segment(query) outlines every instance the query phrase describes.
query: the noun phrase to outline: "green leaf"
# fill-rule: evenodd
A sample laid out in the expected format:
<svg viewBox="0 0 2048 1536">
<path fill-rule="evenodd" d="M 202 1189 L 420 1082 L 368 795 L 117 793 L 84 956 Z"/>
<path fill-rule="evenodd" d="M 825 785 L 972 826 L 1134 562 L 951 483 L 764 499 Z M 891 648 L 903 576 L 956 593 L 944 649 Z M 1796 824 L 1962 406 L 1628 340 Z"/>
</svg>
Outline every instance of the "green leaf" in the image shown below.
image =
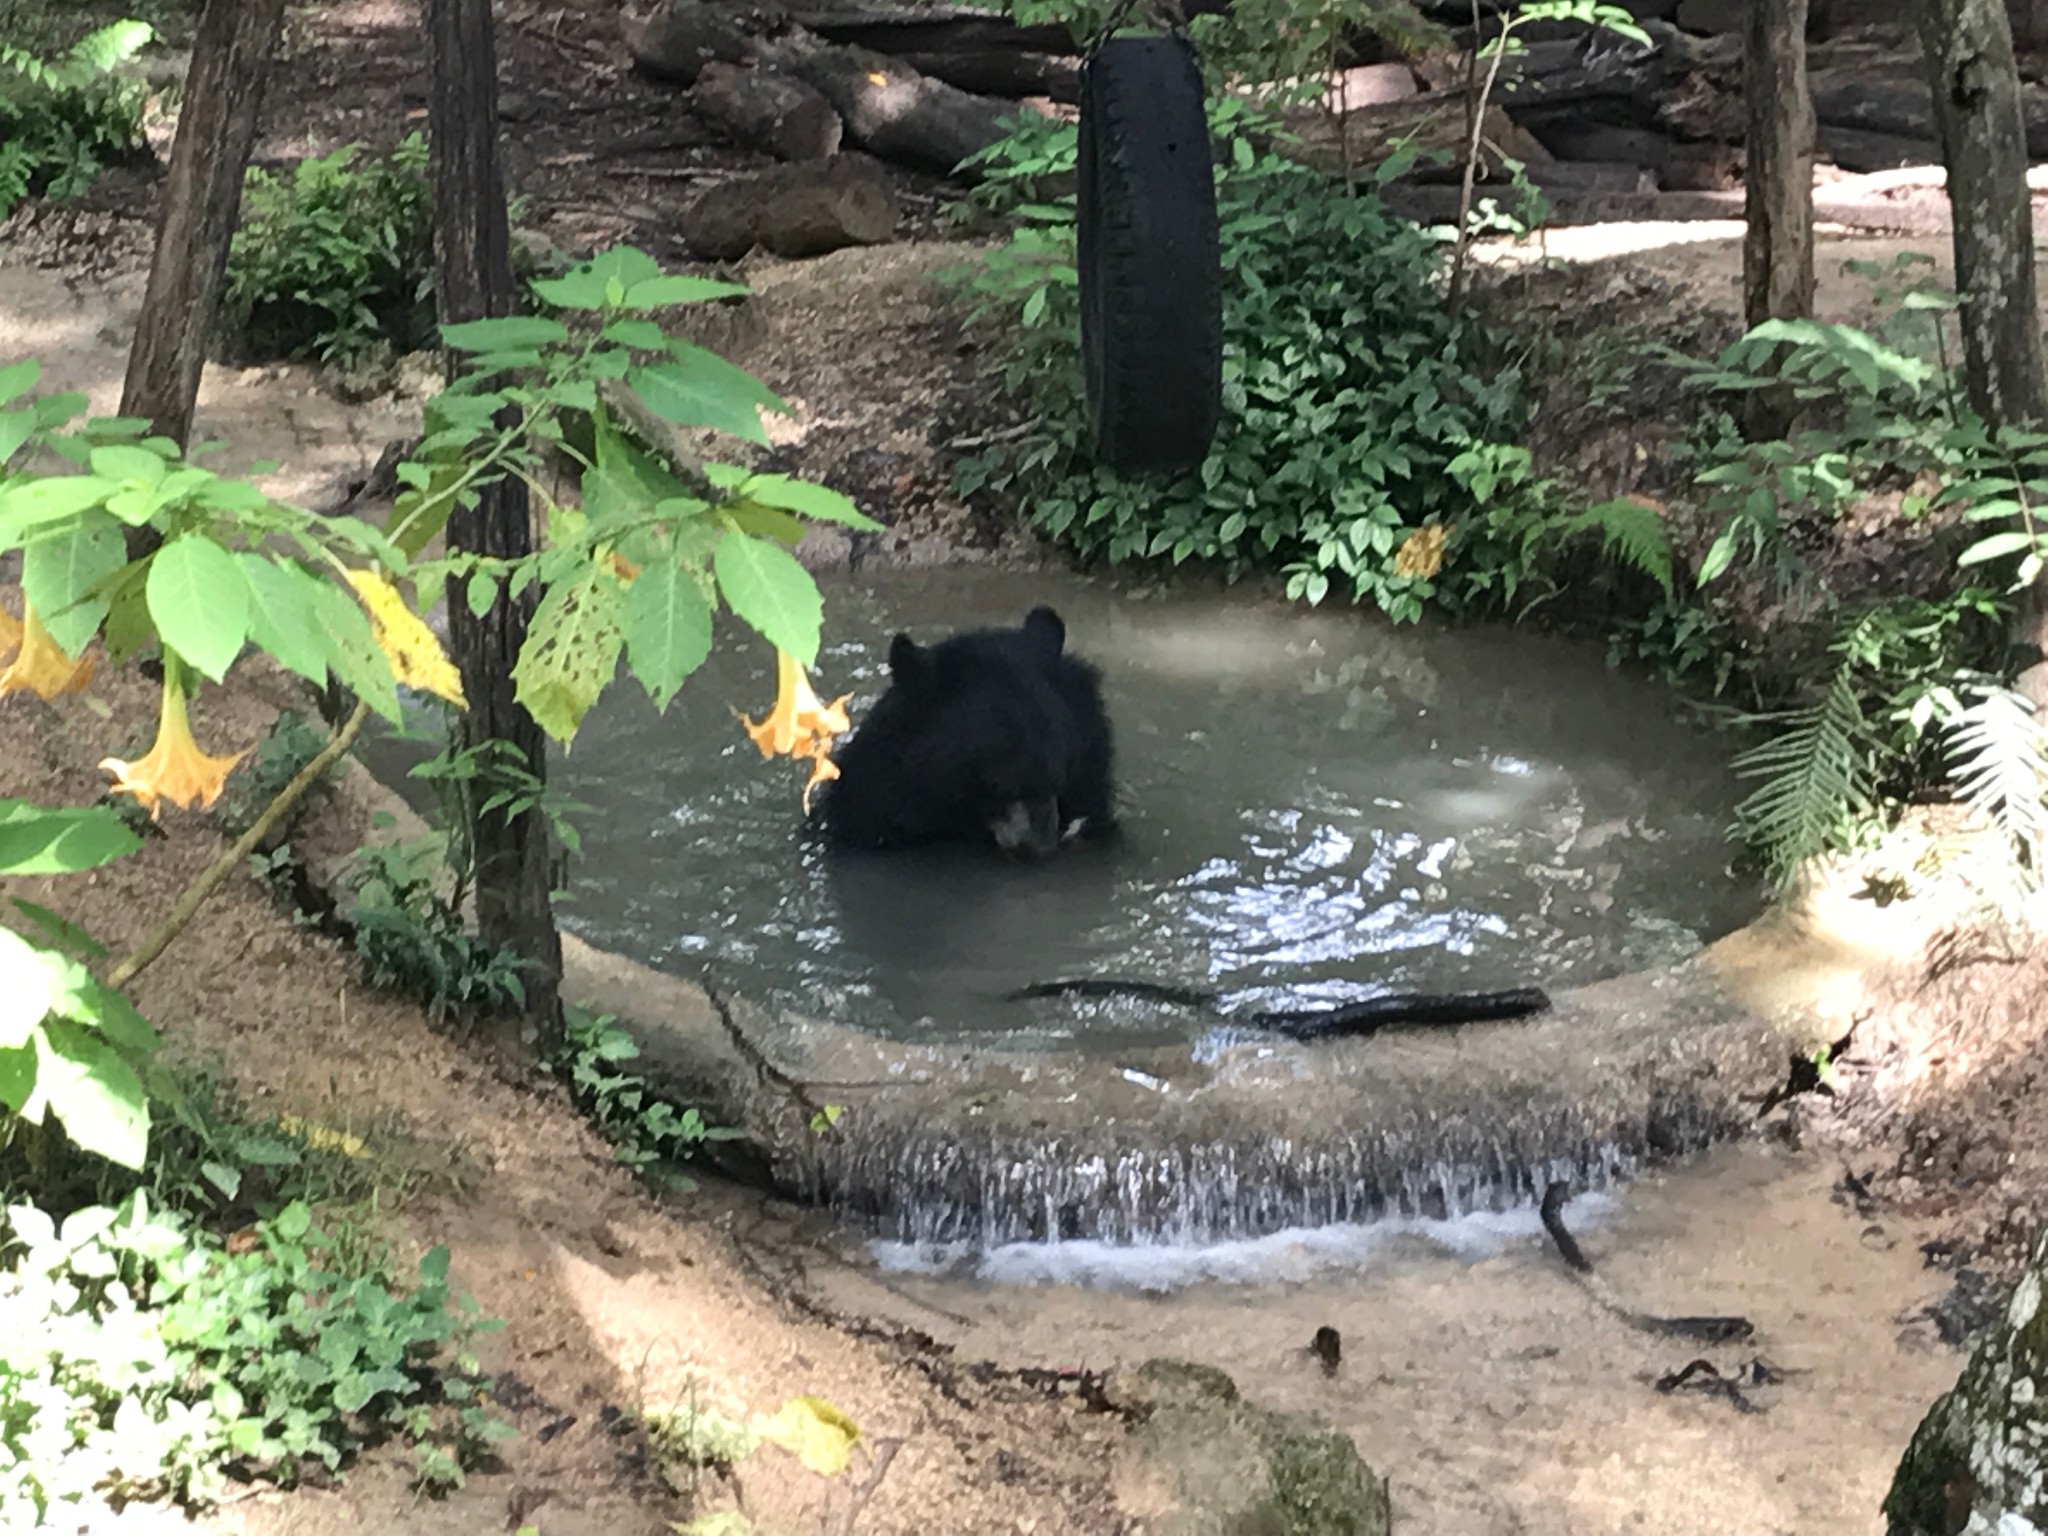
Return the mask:
<svg viewBox="0 0 2048 1536">
<path fill-rule="evenodd" d="M 731 610 L 772 644 L 808 668 L 815 663 L 822 627 L 822 600 L 811 574 L 786 550 L 775 543 L 728 531 L 715 546 L 713 562 L 719 588 Z"/>
<path fill-rule="evenodd" d="M 724 510 L 728 526 L 748 534 L 768 538 L 792 548 L 800 542 L 806 531 L 804 523 L 795 515 L 778 508 L 743 501 Z"/>
<path fill-rule="evenodd" d="M 158 1035 L 125 996 L 99 982 L 83 965 L 65 956 L 50 953 L 48 958 L 58 986 L 48 1005 L 52 1015 L 93 1027 L 129 1059 L 138 1059 L 156 1050 Z"/>
<path fill-rule="evenodd" d="M 150 1120 L 147 1095 L 133 1068 L 111 1045 L 65 1021 L 51 1020 L 45 1026 L 33 1098 L 44 1103 L 57 1115 L 70 1139 L 82 1149 L 131 1169 L 140 1169 L 146 1152 Z"/>
<path fill-rule="evenodd" d="M 33 1045 L 10 1049 L 0 1049 L 0 1106 L 17 1115 L 24 1108 L 35 1087 L 38 1051 Z"/>
<path fill-rule="evenodd" d="M 249 638 L 251 591 L 241 568 L 227 550 L 202 534 L 187 533 L 165 544 L 151 560 L 146 589 L 150 615 L 164 644 L 213 681 L 221 681 Z"/>
<path fill-rule="evenodd" d="M 388 659 L 375 642 L 368 618 L 357 602 L 333 583 L 309 582 L 313 592 L 312 615 L 322 634 L 328 662 L 333 674 L 381 717 L 395 725 L 404 724 L 396 682 Z"/>
<path fill-rule="evenodd" d="M 251 600 L 249 629 L 251 641 L 282 666 L 320 687 L 328 681 L 329 639 L 315 618 L 315 590 L 323 583 L 294 562 L 252 551 L 241 551 L 235 556 L 249 587 Z"/>
<path fill-rule="evenodd" d="M 632 283 L 627 288 L 621 307 L 630 310 L 646 310 L 746 296 L 751 292 L 745 285 L 683 275 L 663 275 Z"/>
<path fill-rule="evenodd" d="M 105 513 L 87 512 L 72 526 L 30 540 L 24 551 L 22 577 L 24 595 L 55 642 L 71 658 L 81 655 L 99 628 L 109 609 L 104 593 L 89 596 L 128 562 L 121 526 Z"/>
<path fill-rule="evenodd" d="M 0 412 L 0 466 L 4 466 L 36 432 L 39 424 L 34 410 L 22 409 Z"/>
<path fill-rule="evenodd" d="M 510 350 L 520 350 L 553 345 L 566 345 L 571 339 L 567 327 L 553 319 L 537 316 L 506 316 L 444 325 L 439 329 L 443 344 L 454 350 L 475 353 Z"/>
<path fill-rule="evenodd" d="M 752 475 L 741 486 L 741 495 L 762 504 L 795 512 L 814 520 L 830 521 L 864 531 L 881 531 L 883 526 L 860 511 L 850 498 L 828 487 L 782 474 Z"/>
<path fill-rule="evenodd" d="M 712 428 L 766 447 L 769 441 L 759 416 L 762 408 L 788 414 L 788 406 L 749 374 L 700 347 L 681 341 L 670 344 L 676 360 L 634 367 L 628 371 L 627 382 L 652 412 L 675 425 Z"/>
<path fill-rule="evenodd" d="M 137 850 L 141 842 L 112 809 L 104 806 L 53 809 L 18 800 L 0 800 L 0 875 L 40 875 L 77 873 L 103 866 Z"/>
<path fill-rule="evenodd" d="M 628 245 L 607 250 L 559 278 L 533 282 L 532 289 L 546 302 L 557 307 L 594 310 L 611 307 L 618 301 L 611 296 L 615 284 L 620 300 L 632 285 L 660 278 L 662 274 L 657 263 L 650 256 Z"/>
<path fill-rule="evenodd" d="M 24 394 L 37 383 L 41 375 L 41 365 L 37 359 L 30 358 L 0 369 L 0 404 L 10 402 Z"/>
<path fill-rule="evenodd" d="M 707 660 L 713 642 L 712 611 L 695 576 L 671 559 L 646 566 L 625 593 L 620 615 L 628 664 L 659 711 L 664 711 L 689 675 Z"/>
<path fill-rule="evenodd" d="M 107 957 L 108 950 L 83 929 L 49 909 L 24 898 L 10 896 L 9 901 L 28 921 L 29 926 L 40 933 L 46 946 L 67 950 L 75 956 L 94 959 Z"/>
<path fill-rule="evenodd" d="M 0 492 L 0 550 L 20 543 L 31 529 L 101 505 L 120 488 L 118 483 L 91 475 L 68 475 L 27 481 Z"/>
<path fill-rule="evenodd" d="M 622 598 L 616 582 L 593 572 L 577 581 L 558 583 L 542 598 L 513 671 L 515 695 L 547 734 L 563 742 L 571 741 L 585 715 L 615 674 L 624 640 L 618 621 Z"/>
<path fill-rule="evenodd" d="M 2036 541 L 2036 536 L 2023 530 L 2013 530 L 1988 536 L 1972 545 L 1956 558 L 1956 565 L 1965 566 L 1983 563 L 2032 549 Z"/>
<path fill-rule="evenodd" d="M 93 474 L 122 482 L 137 482 L 150 489 L 161 486 L 169 471 L 169 466 L 162 456 L 143 447 L 129 444 L 115 444 L 94 448 L 89 460 Z"/>
<path fill-rule="evenodd" d="M 658 351 L 666 348 L 669 338 L 660 326 L 650 321 L 634 319 L 617 320 L 603 331 L 603 338 L 619 345 L 645 351 Z"/>
<path fill-rule="evenodd" d="M 0 1050 L 17 1049 L 31 1041 L 59 991 L 59 979 L 53 962 L 60 958 L 33 945 L 11 930 L 0 926 Z"/>
</svg>

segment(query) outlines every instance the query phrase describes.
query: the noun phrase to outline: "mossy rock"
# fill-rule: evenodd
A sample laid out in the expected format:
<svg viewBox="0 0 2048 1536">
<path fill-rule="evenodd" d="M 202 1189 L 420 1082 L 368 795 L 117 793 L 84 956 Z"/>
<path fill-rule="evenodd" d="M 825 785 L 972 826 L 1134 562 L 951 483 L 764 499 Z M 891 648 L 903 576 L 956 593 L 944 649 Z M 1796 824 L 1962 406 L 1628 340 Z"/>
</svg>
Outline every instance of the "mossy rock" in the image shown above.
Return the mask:
<svg viewBox="0 0 2048 1536">
<path fill-rule="evenodd" d="M 1361 1458 L 1350 1440 L 1305 1416 L 1284 1414 L 1246 1403 L 1228 1374 L 1214 1368 L 1176 1360 L 1154 1360 L 1116 1378 L 1109 1388 L 1112 1400 L 1139 1417 L 1118 1480 L 1124 1506 L 1158 1536 L 1386 1536 L 1392 1522 L 1386 1485 Z"/>
<path fill-rule="evenodd" d="M 2033 1536 L 2048 1530 L 2048 1237 L 2043 1237 L 2016 1289 L 2003 1321 L 1980 1341 L 1955 1387 L 1934 1404 L 1919 1427 L 1899 1465 L 1884 1506 L 1889 1536 Z"/>
</svg>

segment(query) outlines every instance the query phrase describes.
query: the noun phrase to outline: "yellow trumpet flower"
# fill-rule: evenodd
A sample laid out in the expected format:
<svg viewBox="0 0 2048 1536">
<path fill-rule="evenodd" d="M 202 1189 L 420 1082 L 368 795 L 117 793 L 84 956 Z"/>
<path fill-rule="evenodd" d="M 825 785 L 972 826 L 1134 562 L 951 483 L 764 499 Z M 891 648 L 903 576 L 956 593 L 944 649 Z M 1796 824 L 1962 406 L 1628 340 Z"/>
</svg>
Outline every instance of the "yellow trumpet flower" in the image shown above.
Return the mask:
<svg viewBox="0 0 2048 1536">
<path fill-rule="evenodd" d="M 112 792 L 133 794 L 157 820 L 163 801 L 185 807 L 212 806 L 221 796 L 228 776 L 248 750 L 224 758 L 205 755 L 191 734 L 180 668 L 170 656 L 166 656 L 158 737 L 145 757 L 133 763 L 110 757 L 98 765 L 116 777 Z"/>
<path fill-rule="evenodd" d="M 801 665 L 789 653 L 778 651 L 778 695 L 771 713 L 758 723 L 734 710 L 764 758 L 780 755 L 810 759 L 814 767 L 803 791 L 803 807 L 807 814 L 815 787 L 839 775 L 829 756 L 832 739 L 851 728 L 846 706 L 851 695 L 843 695 L 828 706 L 816 696 Z"/>
<path fill-rule="evenodd" d="M 94 664 L 90 658 L 74 659 L 64 652 L 47 633 L 31 605 L 24 601 L 24 613 L 14 645 L 7 644 L 6 628 L 14 626 L 11 618 L 0 630 L 0 656 L 17 649 L 12 661 L 0 674 L 0 697 L 19 691 L 32 691 L 46 701 L 86 688 L 93 674 Z"/>
<path fill-rule="evenodd" d="M 4 607 L 0 607 L 0 664 L 4 664 L 14 653 L 19 646 L 23 636 L 23 626 Z"/>
</svg>

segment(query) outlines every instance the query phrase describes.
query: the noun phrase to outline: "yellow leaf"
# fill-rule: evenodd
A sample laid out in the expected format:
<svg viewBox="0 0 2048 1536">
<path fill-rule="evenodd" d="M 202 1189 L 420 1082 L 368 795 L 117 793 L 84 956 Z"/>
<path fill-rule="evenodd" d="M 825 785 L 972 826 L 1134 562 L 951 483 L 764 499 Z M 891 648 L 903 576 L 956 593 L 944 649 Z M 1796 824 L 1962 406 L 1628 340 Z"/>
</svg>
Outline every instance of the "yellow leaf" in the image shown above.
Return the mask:
<svg viewBox="0 0 2048 1536">
<path fill-rule="evenodd" d="M 1426 579 L 1437 574 L 1443 564 L 1446 532 L 1441 524 L 1431 524 L 1416 531 L 1402 544 L 1393 563 L 1394 574 L 1412 579 Z"/>
<path fill-rule="evenodd" d="M 791 1398 L 774 1416 L 757 1416 L 751 1428 L 758 1437 L 792 1452 L 808 1470 L 823 1476 L 835 1476 L 844 1472 L 850 1463 L 852 1447 L 860 1440 L 860 1429 L 851 1419 L 821 1399 L 808 1395 Z"/>
<path fill-rule="evenodd" d="M 368 1155 L 368 1148 L 362 1140 L 354 1135 L 291 1115 L 286 1115 L 279 1118 L 279 1127 L 286 1134 L 317 1150 L 331 1151 L 352 1159 L 360 1160 Z"/>
<path fill-rule="evenodd" d="M 466 707 L 460 676 L 425 621 L 408 608 L 401 593 L 379 574 L 368 570 L 349 570 L 345 574 L 370 617 L 374 641 L 390 663 L 394 677 L 402 684 L 437 695 L 460 707 Z"/>
</svg>

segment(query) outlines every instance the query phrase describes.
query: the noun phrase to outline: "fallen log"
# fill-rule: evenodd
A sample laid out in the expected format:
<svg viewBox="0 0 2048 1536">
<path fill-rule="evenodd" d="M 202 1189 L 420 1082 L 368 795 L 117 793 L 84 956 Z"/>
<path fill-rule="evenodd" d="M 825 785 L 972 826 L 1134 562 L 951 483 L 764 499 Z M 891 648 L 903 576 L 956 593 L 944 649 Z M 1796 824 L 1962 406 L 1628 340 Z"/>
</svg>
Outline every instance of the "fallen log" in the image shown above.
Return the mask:
<svg viewBox="0 0 2048 1536">
<path fill-rule="evenodd" d="M 798 161 L 825 159 L 839 152 L 845 127 L 836 108 L 819 91 L 799 79 L 767 68 L 750 69 L 719 61 L 706 63 L 686 98 L 692 110 L 744 146 L 764 148 L 781 160 Z"/>
<path fill-rule="evenodd" d="M 1024 110 L 1017 103 L 963 91 L 872 50 L 827 45 L 799 27 L 763 45 L 762 58 L 771 65 L 794 74 L 816 88 L 839 111 L 848 141 L 870 153 L 950 175 L 965 159 L 1006 137 L 1006 124 Z"/>
<path fill-rule="evenodd" d="M 685 85 L 693 85 L 705 66 L 714 61 L 737 65 L 747 62 L 754 55 L 755 42 L 742 27 L 698 0 L 671 0 L 642 21 L 627 19 L 622 25 L 624 42 L 637 67 L 652 78 Z"/>
</svg>

